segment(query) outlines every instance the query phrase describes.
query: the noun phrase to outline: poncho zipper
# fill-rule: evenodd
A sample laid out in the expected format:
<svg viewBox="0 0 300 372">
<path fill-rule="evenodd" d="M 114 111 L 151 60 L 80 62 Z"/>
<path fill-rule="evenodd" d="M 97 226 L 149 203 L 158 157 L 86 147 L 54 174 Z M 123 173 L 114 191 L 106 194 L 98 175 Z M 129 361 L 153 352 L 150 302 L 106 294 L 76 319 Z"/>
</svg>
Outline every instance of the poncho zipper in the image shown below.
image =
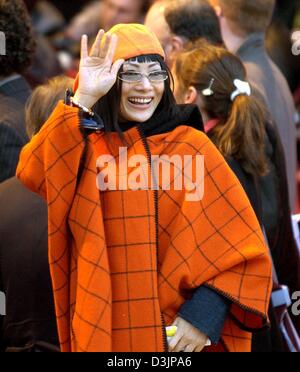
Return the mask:
<svg viewBox="0 0 300 372">
<path fill-rule="evenodd" d="M 156 246 L 156 250 L 157 268 L 159 265 L 158 247 L 159 243 L 159 217 L 158 206 L 159 202 L 158 197 L 158 191 L 159 190 L 155 189 L 153 190 L 154 194 L 155 214 L 155 234 Z M 147 159 L 150 166 L 151 174 L 152 176 L 152 158 L 150 149 L 146 138 L 141 128 L 137 127 L 138 131 L 140 135 L 143 145 L 147 155 Z M 162 312 L 161 315 L 162 326 L 163 338 L 163 342 L 164 352 L 168 352 L 168 345 L 166 331 L 166 326 L 164 318 Z"/>
</svg>

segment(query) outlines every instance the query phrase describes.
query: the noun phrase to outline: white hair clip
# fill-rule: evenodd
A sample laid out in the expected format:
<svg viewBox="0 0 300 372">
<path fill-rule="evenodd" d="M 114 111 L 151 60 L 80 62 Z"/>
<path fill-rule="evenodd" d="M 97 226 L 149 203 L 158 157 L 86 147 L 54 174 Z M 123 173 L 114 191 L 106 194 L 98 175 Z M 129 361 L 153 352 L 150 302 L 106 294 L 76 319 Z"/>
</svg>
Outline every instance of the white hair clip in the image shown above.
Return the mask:
<svg viewBox="0 0 300 372">
<path fill-rule="evenodd" d="M 214 90 L 213 92 L 212 87 L 214 83 L 215 79 L 213 77 L 210 82 L 209 87 L 203 90 L 202 89 L 202 94 L 207 97 L 212 96 L 214 94 Z"/>
<path fill-rule="evenodd" d="M 233 83 L 237 89 L 231 94 L 231 101 L 235 101 L 233 100 L 238 96 L 243 94 L 249 96 L 251 95 L 251 88 L 249 83 L 244 81 L 238 80 L 240 79 L 235 79 Z"/>
</svg>

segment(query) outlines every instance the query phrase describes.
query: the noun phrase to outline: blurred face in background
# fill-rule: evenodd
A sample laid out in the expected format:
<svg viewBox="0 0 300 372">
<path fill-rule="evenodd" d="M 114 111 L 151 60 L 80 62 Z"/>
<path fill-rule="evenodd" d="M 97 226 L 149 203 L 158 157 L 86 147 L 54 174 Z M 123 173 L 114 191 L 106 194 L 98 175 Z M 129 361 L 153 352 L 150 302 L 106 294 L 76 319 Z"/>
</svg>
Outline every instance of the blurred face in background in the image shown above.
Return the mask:
<svg viewBox="0 0 300 372">
<path fill-rule="evenodd" d="M 144 24 L 155 33 L 160 42 L 164 49 L 166 49 L 170 41 L 171 35 L 171 31 L 165 19 L 164 13 L 165 11 L 165 5 L 167 4 L 158 2 L 153 4 L 147 13 L 146 16 Z"/>
<path fill-rule="evenodd" d="M 165 61 L 169 68 L 171 69 L 176 58 L 176 56 L 184 46 L 186 42 L 185 38 L 179 36 L 174 34 L 166 20 L 165 15 L 166 6 L 169 4 L 165 1 L 158 1 L 153 3 L 152 7 L 149 10 L 145 18 L 145 25 L 156 35 L 160 42 L 163 47 L 165 54 Z"/>
<path fill-rule="evenodd" d="M 106 32 L 115 25 L 121 23 L 138 23 L 142 21 L 143 16 L 142 12 L 143 0 L 102 0 L 101 17 L 101 26 Z"/>
<path fill-rule="evenodd" d="M 147 13 L 144 24 L 156 35 L 160 42 L 165 52 L 165 61 L 170 68 L 172 65 L 172 60 L 171 56 L 172 48 L 172 36 L 171 31 L 165 19 L 164 14 L 166 4 L 158 2 L 151 7 Z"/>
</svg>

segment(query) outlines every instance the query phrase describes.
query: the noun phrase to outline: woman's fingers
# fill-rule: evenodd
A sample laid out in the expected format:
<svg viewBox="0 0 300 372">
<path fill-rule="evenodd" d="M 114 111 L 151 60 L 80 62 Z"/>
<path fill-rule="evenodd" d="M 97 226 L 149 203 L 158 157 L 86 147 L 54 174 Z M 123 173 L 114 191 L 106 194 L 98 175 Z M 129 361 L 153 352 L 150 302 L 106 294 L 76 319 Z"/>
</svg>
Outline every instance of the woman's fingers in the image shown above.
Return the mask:
<svg viewBox="0 0 300 372">
<path fill-rule="evenodd" d="M 118 40 L 117 35 L 112 35 L 109 33 L 105 34 L 104 30 L 100 30 L 93 45 L 90 53 L 90 57 L 99 58 L 105 60 L 111 64 L 112 64 L 116 49 Z M 87 47 L 84 46 L 84 55 L 86 56 Z M 118 67 L 120 62 L 118 62 L 117 67 Z"/>
<path fill-rule="evenodd" d="M 81 58 L 82 60 L 88 57 L 88 39 L 87 35 L 83 35 L 81 39 Z"/>
<path fill-rule="evenodd" d="M 184 352 L 194 352 L 196 348 L 196 346 L 192 344 L 190 344 L 186 346 L 184 350 Z"/>
<path fill-rule="evenodd" d="M 112 62 L 114 57 L 117 45 L 118 39 L 117 35 L 112 35 L 111 38 L 109 47 L 106 58 L 110 62 Z"/>
<path fill-rule="evenodd" d="M 113 65 L 111 69 L 111 73 L 116 76 L 118 73 L 120 69 L 124 62 L 124 60 L 117 60 Z"/>
<path fill-rule="evenodd" d="M 111 41 L 111 37 L 112 37 L 110 33 L 107 33 L 105 37 L 104 43 L 102 43 L 99 54 L 99 56 L 101 59 L 105 59 L 107 55 L 110 45 Z"/>
<path fill-rule="evenodd" d="M 105 31 L 104 30 L 100 30 L 97 35 L 96 39 L 93 45 L 91 50 L 90 57 L 99 57 L 100 50 L 103 37 L 105 33 Z"/>
<path fill-rule="evenodd" d="M 184 352 L 187 346 L 187 343 L 184 337 L 181 338 L 181 339 L 174 348 L 173 351 L 174 352 Z"/>
<path fill-rule="evenodd" d="M 199 346 L 195 348 L 194 352 L 202 352 L 202 351 L 204 348 L 204 346 Z"/>
<path fill-rule="evenodd" d="M 176 335 L 172 337 L 170 342 L 169 343 L 169 350 L 170 352 L 174 352 L 181 339 L 181 335 L 179 336 L 180 335 Z"/>
<path fill-rule="evenodd" d="M 181 339 L 183 335 L 181 334 L 180 329 L 178 329 L 176 334 L 171 339 L 169 343 L 169 350 L 170 352 L 174 352 L 177 345 Z M 173 323 L 172 326 L 177 326 L 178 322 L 178 318 L 176 318 Z"/>
</svg>

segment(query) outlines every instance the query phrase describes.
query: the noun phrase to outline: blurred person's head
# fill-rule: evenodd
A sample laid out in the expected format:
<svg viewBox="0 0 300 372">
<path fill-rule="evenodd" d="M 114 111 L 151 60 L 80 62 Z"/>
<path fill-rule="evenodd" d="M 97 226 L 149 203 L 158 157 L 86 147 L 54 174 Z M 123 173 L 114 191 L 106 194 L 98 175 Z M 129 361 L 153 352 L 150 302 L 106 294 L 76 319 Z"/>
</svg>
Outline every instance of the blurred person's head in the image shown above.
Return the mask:
<svg viewBox="0 0 300 372">
<path fill-rule="evenodd" d="M 0 78 L 7 77 L 15 73 L 23 74 L 30 65 L 35 51 L 35 43 L 32 31 L 30 18 L 23 0 L 0 0 L 0 31 L 4 33 L 6 48 L 5 55 L 0 55 Z"/>
<path fill-rule="evenodd" d="M 104 30 L 108 31 L 112 27 L 117 24 L 124 23 L 142 23 L 145 15 L 149 8 L 153 0 L 102 0 L 102 5 L 100 19 L 101 26 Z"/>
<path fill-rule="evenodd" d="M 170 28 L 166 21 L 165 16 L 165 10 L 167 5 L 169 4 L 170 0 L 156 0 L 150 8 L 146 16 L 145 21 L 145 25 L 155 33 L 166 53 L 168 50 L 168 48 L 171 41 L 171 37 L 172 37 Z"/>
<path fill-rule="evenodd" d="M 219 19 L 222 35 L 224 41 L 229 50 L 235 52 L 243 41 L 244 40 L 254 33 L 265 33 L 271 21 L 275 6 L 276 0 L 230 0 L 232 1 L 224 0 L 210 0 L 211 3 Z"/>
<path fill-rule="evenodd" d="M 218 20 L 213 8 L 207 0 L 158 0 L 149 11 L 146 18 L 146 25 L 154 31 L 158 37 L 165 50 L 166 56 L 166 61 L 170 67 L 173 63 L 177 53 L 189 42 L 193 42 L 199 39 L 204 39 L 213 44 L 222 44 L 222 40 Z"/>
<path fill-rule="evenodd" d="M 71 90 L 74 82 L 74 80 L 65 76 L 58 76 L 51 79 L 46 83 L 38 87 L 33 91 L 26 104 L 25 110 L 26 130 L 29 137 L 30 138 L 38 132 L 49 117 L 59 101 L 64 99 L 65 93 L 67 89 Z"/>
<path fill-rule="evenodd" d="M 264 135 L 265 113 L 264 108 L 253 94 L 249 95 L 245 93 L 233 96 L 233 92 L 237 92 L 236 79 L 246 83 L 247 79 L 245 68 L 239 58 L 223 48 L 210 45 L 207 42 L 197 43 L 194 49 L 186 50 L 178 55 L 172 71 L 175 83 L 175 97 L 178 103 L 197 104 L 200 110 L 208 131 L 211 121 L 217 122 L 210 132 L 213 141 L 224 156 L 238 159 L 245 171 L 253 175 L 262 174 L 266 171 L 264 152 Z"/>
</svg>

